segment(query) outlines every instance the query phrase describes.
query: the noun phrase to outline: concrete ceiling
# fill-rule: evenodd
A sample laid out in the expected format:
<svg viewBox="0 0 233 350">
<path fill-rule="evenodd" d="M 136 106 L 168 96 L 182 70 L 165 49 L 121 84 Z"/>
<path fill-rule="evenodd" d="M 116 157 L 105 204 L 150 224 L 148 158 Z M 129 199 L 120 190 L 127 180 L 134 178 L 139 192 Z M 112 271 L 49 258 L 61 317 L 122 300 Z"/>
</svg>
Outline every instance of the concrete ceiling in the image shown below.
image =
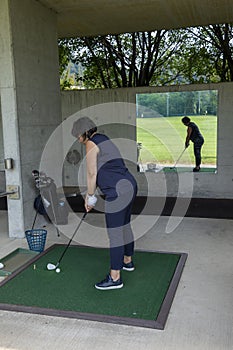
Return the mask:
<svg viewBox="0 0 233 350">
<path fill-rule="evenodd" d="M 233 0 L 37 0 L 42 4 L 56 12 L 58 21 L 58 33 L 59 37 L 83 36 L 93 36 L 101 34 L 111 34 L 162 29 L 184 28 L 190 26 L 194 26 L 223 23 L 233 23 Z"/>
</svg>

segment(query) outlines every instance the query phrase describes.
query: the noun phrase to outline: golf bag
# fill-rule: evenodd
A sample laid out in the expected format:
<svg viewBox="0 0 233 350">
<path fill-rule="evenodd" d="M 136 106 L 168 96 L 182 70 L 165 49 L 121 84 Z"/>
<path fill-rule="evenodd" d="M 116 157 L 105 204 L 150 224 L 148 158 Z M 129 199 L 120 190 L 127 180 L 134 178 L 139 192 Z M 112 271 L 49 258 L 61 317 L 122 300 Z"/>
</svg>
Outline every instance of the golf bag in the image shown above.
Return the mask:
<svg viewBox="0 0 233 350">
<path fill-rule="evenodd" d="M 64 225 L 68 223 L 68 216 L 69 212 L 66 204 L 63 200 L 59 199 L 57 192 L 57 188 L 54 182 L 54 180 L 47 176 L 43 173 L 38 173 L 40 172 L 34 169 L 32 173 L 36 183 L 36 187 L 40 190 L 40 194 L 35 198 L 34 203 L 34 207 L 38 212 L 40 214 L 50 221 L 58 225 Z"/>
</svg>

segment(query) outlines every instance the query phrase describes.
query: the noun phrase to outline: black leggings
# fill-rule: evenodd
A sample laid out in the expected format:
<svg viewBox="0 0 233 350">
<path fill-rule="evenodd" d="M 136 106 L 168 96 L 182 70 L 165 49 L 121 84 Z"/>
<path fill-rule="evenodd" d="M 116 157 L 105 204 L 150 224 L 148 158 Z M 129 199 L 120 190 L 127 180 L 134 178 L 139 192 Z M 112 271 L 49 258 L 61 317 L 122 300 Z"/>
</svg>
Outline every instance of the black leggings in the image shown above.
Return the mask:
<svg viewBox="0 0 233 350">
<path fill-rule="evenodd" d="M 204 140 L 199 140 L 195 142 L 194 143 L 194 151 L 195 159 L 196 167 L 199 167 L 201 163 L 201 149 L 204 143 Z"/>
<path fill-rule="evenodd" d="M 133 186 L 131 192 L 121 194 L 117 197 L 110 198 L 106 198 L 105 215 L 106 223 L 110 244 L 110 268 L 114 270 L 121 270 L 123 266 L 124 255 L 128 256 L 132 256 L 134 252 L 134 238 L 130 222 L 133 203 L 137 192 L 137 186 Z"/>
</svg>

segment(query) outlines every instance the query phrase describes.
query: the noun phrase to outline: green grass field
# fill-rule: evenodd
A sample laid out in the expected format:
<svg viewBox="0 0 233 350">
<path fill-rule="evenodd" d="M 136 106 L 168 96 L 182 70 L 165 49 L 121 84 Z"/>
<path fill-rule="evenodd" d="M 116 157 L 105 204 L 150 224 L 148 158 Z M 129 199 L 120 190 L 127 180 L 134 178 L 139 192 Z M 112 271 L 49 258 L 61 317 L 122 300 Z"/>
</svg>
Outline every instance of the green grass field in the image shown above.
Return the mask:
<svg viewBox="0 0 233 350">
<path fill-rule="evenodd" d="M 173 164 L 178 158 L 184 148 L 185 140 L 187 132 L 187 129 L 181 121 L 182 117 L 164 117 L 160 118 L 137 118 L 137 142 L 142 143 L 142 148 L 140 151 L 140 156 L 139 161 L 144 164 L 149 162 L 163 165 L 168 164 Z M 217 118 L 216 116 L 206 116 L 202 116 L 190 117 L 191 120 L 197 124 L 205 140 L 202 150 L 202 164 L 207 165 L 216 166 Z M 190 146 L 184 153 L 178 164 L 194 164 L 193 145 L 190 141 Z"/>
</svg>

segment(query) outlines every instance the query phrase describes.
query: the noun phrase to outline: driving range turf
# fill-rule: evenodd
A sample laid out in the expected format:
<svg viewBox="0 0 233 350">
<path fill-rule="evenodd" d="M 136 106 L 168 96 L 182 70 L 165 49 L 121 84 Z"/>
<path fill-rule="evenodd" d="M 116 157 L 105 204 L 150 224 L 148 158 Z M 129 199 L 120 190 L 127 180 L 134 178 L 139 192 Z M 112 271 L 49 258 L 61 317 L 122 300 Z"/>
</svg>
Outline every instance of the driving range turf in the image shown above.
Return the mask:
<svg viewBox="0 0 233 350">
<path fill-rule="evenodd" d="M 60 266 L 62 272 L 48 271 L 46 267 L 48 262 L 56 264 L 65 247 L 64 245 L 54 245 L 45 251 L 33 258 L 4 279 L 0 284 L 0 309 L 83 319 L 146 327 L 160 329 L 164 329 L 169 312 L 187 257 L 186 253 L 175 253 L 144 251 L 136 251 L 134 258 L 136 268 L 134 272 L 122 271 L 122 276 L 124 288 L 115 290 L 101 291 L 94 288 L 94 284 L 104 278 L 108 271 L 109 261 L 109 250 L 104 248 L 93 248 L 74 245 L 70 246 Z"/>
</svg>

